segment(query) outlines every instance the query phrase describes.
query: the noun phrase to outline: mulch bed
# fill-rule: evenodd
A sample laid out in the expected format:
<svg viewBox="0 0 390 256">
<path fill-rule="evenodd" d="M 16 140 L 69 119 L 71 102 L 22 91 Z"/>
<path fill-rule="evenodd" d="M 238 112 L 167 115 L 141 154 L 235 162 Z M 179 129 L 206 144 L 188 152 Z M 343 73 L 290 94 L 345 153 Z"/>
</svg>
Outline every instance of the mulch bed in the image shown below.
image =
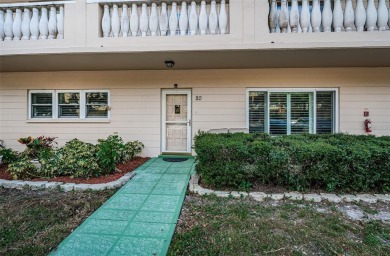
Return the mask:
<svg viewBox="0 0 390 256">
<path fill-rule="evenodd" d="M 96 178 L 92 177 L 88 179 L 82 178 L 72 178 L 68 176 L 62 176 L 49 179 L 37 178 L 31 179 L 31 181 L 39 181 L 62 182 L 66 183 L 87 184 L 96 184 L 105 183 L 117 180 L 127 173 L 132 171 L 143 164 L 151 158 L 145 157 L 136 157 L 129 161 L 117 165 L 117 170 L 121 170 L 107 176 L 103 176 Z M 4 164 L 0 166 L 0 179 L 13 180 L 12 176 L 6 172 L 7 166 Z"/>
</svg>

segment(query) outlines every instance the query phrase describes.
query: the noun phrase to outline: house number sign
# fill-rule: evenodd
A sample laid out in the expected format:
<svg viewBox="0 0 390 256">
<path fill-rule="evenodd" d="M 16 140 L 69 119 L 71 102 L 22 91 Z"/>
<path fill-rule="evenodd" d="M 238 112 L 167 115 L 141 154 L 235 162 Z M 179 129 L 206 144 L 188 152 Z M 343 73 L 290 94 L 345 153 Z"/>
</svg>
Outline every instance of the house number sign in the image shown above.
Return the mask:
<svg viewBox="0 0 390 256">
<path fill-rule="evenodd" d="M 202 96 L 195 96 L 195 100 L 197 101 L 201 101 L 202 100 Z"/>
</svg>

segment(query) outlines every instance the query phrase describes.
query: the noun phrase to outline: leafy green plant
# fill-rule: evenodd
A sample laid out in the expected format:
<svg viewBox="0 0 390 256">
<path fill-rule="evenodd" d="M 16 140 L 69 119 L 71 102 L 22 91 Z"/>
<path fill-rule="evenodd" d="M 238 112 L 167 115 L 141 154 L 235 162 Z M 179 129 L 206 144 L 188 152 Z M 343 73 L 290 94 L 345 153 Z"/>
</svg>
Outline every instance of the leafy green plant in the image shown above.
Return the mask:
<svg viewBox="0 0 390 256">
<path fill-rule="evenodd" d="M 137 140 L 135 141 L 128 142 L 125 144 L 123 160 L 126 161 L 133 159 L 137 154 L 141 153 L 144 147 L 144 144 L 141 142 Z"/>
<path fill-rule="evenodd" d="M 116 164 L 123 161 L 123 157 L 125 150 L 125 145 L 122 138 L 115 134 L 110 136 L 106 139 L 98 139 L 99 142 L 97 146 L 98 150 L 97 155 L 103 174 L 107 174 L 112 172 L 115 170 Z"/>
<path fill-rule="evenodd" d="M 2 161 L 4 163 L 9 164 L 14 162 L 18 160 L 18 156 L 19 156 L 18 152 L 11 150 L 13 149 L 8 148 L 4 148 L 0 147 L 0 155 L 3 156 Z"/>
<path fill-rule="evenodd" d="M 73 139 L 65 144 L 66 145 L 58 150 L 55 162 L 58 167 L 59 173 L 61 175 L 69 175 L 72 177 L 81 177 L 88 178 L 93 176 L 97 177 L 101 175 L 101 169 L 98 163 L 97 158 L 97 147 L 94 145 L 89 143 L 83 142 L 77 139 Z"/>
<path fill-rule="evenodd" d="M 50 137 L 40 136 L 36 138 L 33 138 L 30 136 L 26 138 L 20 138 L 19 137 L 18 142 L 27 146 L 27 147 L 23 153 L 23 154 L 32 159 L 37 159 L 43 150 L 48 151 L 52 150 L 54 146 L 54 144 L 58 144 L 54 141 L 56 137 Z"/>
<path fill-rule="evenodd" d="M 14 162 L 10 163 L 7 170 L 13 177 L 15 179 L 27 179 L 37 177 L 39 177 L 36 172 L 38 172 L 36 168 L 27 157 L 23 157 Z"/>
</svg>

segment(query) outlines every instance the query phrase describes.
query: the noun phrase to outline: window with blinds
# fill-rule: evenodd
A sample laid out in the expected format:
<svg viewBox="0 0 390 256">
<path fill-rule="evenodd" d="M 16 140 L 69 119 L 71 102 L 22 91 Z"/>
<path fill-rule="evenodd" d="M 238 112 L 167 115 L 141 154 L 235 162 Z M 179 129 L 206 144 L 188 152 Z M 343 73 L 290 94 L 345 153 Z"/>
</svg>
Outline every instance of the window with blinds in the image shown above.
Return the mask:
<svg viewBox="0 0 390 256">
<path fill-rule="evenodd" d="M 29 93 L 29 118 L 33 118 L 37 119 L 41 118 L 64 119 L 69 118 L 69 119 L 102 118 L 109 118 L 109 91 L 104 90 L 88 91 L 79 90 L 75 91 L 51 90 L 45 90 L 41 91 L 31 90 Z"/>
<path fill-rule="evenodd" d="M 58 93 L 58 117 L 61 118 L 76 118 L 80 117 L 80 93 L 72 92 L 66 93 Z"/>
<path fill-rule="evenodd" d="M 335 113 L 334 115 L 335 109 L 334 104 L 335 92 L 333 91 L 325 91 L 321 92 L 317 92 L 316 95 L 316 133 L 321 134 L 332 133 L 334 130 L 334 119 Z"/>
<path fill-rule="evenodd" d="M 266 120 L 265 122 L 266 97 L 267 93 L 265 92 L 249 92 L 249 131 L 252 132 L 265 132 L 266 128 L 265 127 Z"/>
<path fill-rule="evenodd" d="M 31 118 L 52 118 L 53 110 L 53 93 L 32 93 L 31 96 Z"/>
<path fill-rule="evenodd" d="M 263 91 L 248 91 L 248 114 L 249 132 L 266 132 L 272 135 L 284 135 L 306 133 L 333 133 L 335 130 L 334 124 L 335 120 L 335 104 L 334 106 L 335 91 L 318 91 L 314 90 L 309 92 L 285 92 Z"/>
<path fill-rule="evenodd" d="M 108 116 L 108 93 L 106 92 L 90 92 L 86 93 L 86 117 L 89 118 L 93 117 L 94 118 L 103 118 Z"/>
</svg>

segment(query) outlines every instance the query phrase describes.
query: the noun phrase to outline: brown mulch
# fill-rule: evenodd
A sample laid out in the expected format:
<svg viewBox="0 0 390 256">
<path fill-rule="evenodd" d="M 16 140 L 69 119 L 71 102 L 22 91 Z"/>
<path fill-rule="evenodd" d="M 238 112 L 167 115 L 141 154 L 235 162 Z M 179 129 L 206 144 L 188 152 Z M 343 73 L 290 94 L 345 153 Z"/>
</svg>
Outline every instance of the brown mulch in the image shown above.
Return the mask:
<svg viewBox="0 0 390 256">
<path fill-rule="evenodd" d="M 96 184 L 105 183 L 117 180 L 127 173 L 132 171 L 143 164 L 151 158 L 145 157 L 136 157 L 129 161 L 117 165 L 117 171 L 114 173 L 106 176 L 102 176 L 97 178 L 92 177 L 88 179 L 84 178 L 72 178 L 68 176 L 62 176 L 48 179 L 38 178 L 31 179 L 31 181 L 39 181 L 62 182 L 66 183 L 87 184 Z M 3 164 L 5 165 L 0 166 L 0 179 L 13 180 L 12 176 L 6 172 L 7 165 Z"/>
</svg>

